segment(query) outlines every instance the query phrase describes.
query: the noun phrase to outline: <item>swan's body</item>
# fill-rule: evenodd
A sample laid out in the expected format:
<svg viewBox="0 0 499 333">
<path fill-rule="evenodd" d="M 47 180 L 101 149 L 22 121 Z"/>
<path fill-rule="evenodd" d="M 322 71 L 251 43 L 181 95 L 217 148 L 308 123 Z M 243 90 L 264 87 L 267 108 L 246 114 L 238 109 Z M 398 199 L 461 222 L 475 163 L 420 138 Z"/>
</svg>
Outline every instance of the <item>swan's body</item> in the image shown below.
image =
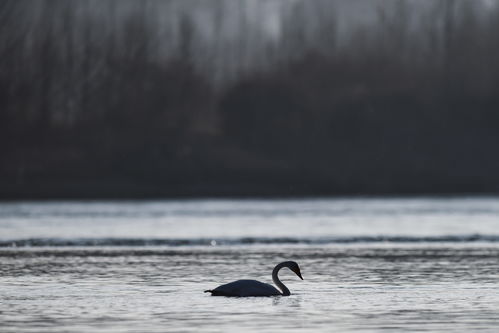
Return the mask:
<svg viewBox="0 0 499 333">
<path fill-rule="evenodd" d="M 278 264 L 273 270 L 272 277 L 274 283 L 283 291 L 281 292 L 271 285 L 254 280 L 239 280 L 219 286 L 213 290 L 207 290 L 204 292 L 210 292 L 214 296 L 242 297 L 261 296 L 275 296 L 279 295 L 286 296 L 290 296 L 290 290 L 278 279 L 278 273 L 281 268 L 286 267 L 293 271 L 299 277 L 303 280 L 298 264 L 292 260 Z"/>
<path fill-rule="evenodd" d="M 240 297 L 261 296 L 273 296 L 282 295 L 281 292 L 271 285 L 269 284 L 254 280 L 238 280 L 236 281 L 222 285 L 213 290 L 206 292 L 211 292 L 212 296 L 236 296 Z"/>
</svg>

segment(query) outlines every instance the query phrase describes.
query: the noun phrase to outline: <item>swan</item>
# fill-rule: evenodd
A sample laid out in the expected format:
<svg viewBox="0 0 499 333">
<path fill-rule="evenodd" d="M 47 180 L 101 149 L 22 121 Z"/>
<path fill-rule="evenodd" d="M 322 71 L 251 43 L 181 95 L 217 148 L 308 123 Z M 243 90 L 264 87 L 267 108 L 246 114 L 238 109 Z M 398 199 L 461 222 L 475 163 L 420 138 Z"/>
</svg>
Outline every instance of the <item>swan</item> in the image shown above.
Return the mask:
<svg viewBox="0 0 499 333">
<path fill-rule="evenodd" d="M 272 272 L 272 279 L 277 286 L 282 290 L 282 293 L 272 285 L 254 280 L 239 280 L 226 284 L 220 286 L 212 290 L 207 290 L 204 292 L 209 292 L 213 296 L 242 297 L 267 296 L 279 296 L 277 295 L 288 296 L 291 294 L 289 290 L 278 278 L 278 273 L 281 268 L 286 267 L 295 273 L 299 278 L 303 280 L 298 264 L 293 261 L 288 261 L 277 264 Z"/>
</svg>

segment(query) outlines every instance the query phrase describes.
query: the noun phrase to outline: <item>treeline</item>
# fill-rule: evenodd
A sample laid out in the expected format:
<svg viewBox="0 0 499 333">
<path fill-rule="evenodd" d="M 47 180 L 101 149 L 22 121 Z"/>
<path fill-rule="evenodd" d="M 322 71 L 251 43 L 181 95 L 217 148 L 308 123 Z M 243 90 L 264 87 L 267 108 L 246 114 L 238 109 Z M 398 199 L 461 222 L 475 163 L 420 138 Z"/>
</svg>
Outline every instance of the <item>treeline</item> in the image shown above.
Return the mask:
<svg viewBox="0 0 499 333">
<path fill-rule="evenodd" d="M 499 30 L 499 8 L 484 8 L 478 2 L 449 0 L 380 2 L 373 6 L 369 23 L 353 26 L 344 33 L 334 12 L 343 2 L 313 0 L 279 8 L 279 25 L 263 32 L 252 17 L 269 2 L 260 0 L 261 8 L 251 7 L 247 0 L 236 1 L 238 10 L 251 10 L 252 14 L 230 11 L 235 2 L 216 0 L 201 3 L 193 1 L 171 16 L 171 24 L 155 24 L 150 15 L 160 8 L 174 9 L 180 1 L 153 1 L 135 2 L 103 1 L 98 14 L 92 1 L 51 1 L 3 1 L 0 5 L 0 194 L 1 198 L 189 196 L 246 195 L 308 195 L 499 192 L 499 157 L 495 152 L 499 139 L 499 44 L 494 32 Z M 217 68 L 218 59 L 203 59 L 214 50 L 205 51 L 207 40 L 202 40 L 198 6 L 215 15 L 239 15 L 239 37 L 209 39 L 228 63 Z M 218 26 L 219 36 L 229 33 Z M 161 36 L 168 47 L 162 51 Z"/>
</svg>

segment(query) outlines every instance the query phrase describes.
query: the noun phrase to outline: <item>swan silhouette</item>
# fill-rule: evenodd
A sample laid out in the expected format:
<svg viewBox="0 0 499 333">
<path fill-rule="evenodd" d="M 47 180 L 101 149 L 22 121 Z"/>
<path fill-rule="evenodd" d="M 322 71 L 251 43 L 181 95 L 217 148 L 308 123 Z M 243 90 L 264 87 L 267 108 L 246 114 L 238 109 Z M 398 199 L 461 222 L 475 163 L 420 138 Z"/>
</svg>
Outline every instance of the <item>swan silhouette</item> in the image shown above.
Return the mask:
<svg viewBox="0 0 499 333">
<path fill-rule="evenodd" d="M 287 267 L 303 280 L 298 264 L 293 261 L 288 261 L 277 264 L 272 272 L 272 278 L 274 282 L 282 291 L 281 292 L 270 284 L 264 283 L 254 280 L 239 280 L 226 284 L 220 286 L 212 290 L 207 290 L 204 292 L 210 292 L 212 296 L 243 297 L 268 296 L 278 296 L 276 295 L 288 296 L 291 294 L 288 288 L 279 280 L 278 275 L 279 270 L 284 267 Z"/>
</svg>

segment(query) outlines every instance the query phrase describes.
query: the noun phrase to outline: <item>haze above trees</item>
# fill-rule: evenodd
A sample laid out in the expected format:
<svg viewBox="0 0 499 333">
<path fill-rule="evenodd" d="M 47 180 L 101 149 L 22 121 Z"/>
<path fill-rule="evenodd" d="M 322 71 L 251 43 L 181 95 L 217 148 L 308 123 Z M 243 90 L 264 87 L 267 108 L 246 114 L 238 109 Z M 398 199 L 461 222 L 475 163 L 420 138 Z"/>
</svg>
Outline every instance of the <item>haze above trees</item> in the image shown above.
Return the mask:
<svg viewBox="0 0 499 333">
<path fill-rule="evenodd" d="M 26 197 L 137 197 L 141 196 L 365 194 L 499 192 L 499 158 L 495 152 L 499 139 L 499 7 L 494 2 L 463 0 L 396 1 L 364 0 L 186 0 L 152 1 L 111 0 L 51 1 L 8 0 L 0 2 L 0 194 L 3 198 Z"/>
</svg>

